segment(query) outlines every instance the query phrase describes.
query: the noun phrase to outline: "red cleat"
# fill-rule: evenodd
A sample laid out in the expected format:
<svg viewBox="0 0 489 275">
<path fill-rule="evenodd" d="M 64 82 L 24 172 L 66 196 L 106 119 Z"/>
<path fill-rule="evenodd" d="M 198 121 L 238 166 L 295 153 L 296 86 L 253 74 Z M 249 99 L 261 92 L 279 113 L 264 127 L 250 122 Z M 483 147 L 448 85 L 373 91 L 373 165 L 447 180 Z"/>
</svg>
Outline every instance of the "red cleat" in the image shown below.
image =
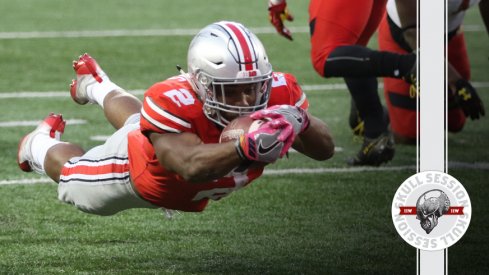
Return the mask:
<svg viewBox="0 0 489 275">
<path fill-rule="evenodd" d="M 77 76 L 77 80 L 72 80 L 70 87 L 70 93 L 73 100 L 77 103 L 83 105 L 87 103 L 95 103 L 94 99 L 90 99 L 87 93 L 87 88 L 91 85 L 97 83 L 101 83 L 106 80 L 109 80 L 106 74 L 92 57 L 86 53 L 79 57 L 78 61 L 73 61 L 73 67 L 75 71 Z"/>
<path fill-rule="evenodd" d="M 62 134 L 63 134 L 66 122 L 63 119 L 61 114 L 57 115 L 51 113 L 40 123 L 36 129 L 25 136 L 19 141 L 18 149 L 17 162 L 21 170 L 25 172 L 29 172 L 34 171 L 42 173 L 42 169 L 40 165 L 33 162 L 31 147 L 32 141 L 36 135 L 41 134 L 46 135 L 57 140 L 60 140 Z"/>
</svg>

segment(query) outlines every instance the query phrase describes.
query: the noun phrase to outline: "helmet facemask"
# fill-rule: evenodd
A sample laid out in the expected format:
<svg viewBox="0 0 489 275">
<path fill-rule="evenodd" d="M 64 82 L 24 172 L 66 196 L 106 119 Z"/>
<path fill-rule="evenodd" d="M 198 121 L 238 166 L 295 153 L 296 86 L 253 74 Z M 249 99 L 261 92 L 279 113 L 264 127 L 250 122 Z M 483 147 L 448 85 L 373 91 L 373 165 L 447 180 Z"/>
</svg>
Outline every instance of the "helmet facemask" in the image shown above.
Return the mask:
<svg viewBox="0 0 489 275">
<path fill-rule="evenodd" d="M 258 110 L 266 108 L 269 98 L 272 79 L 271 74 L 257 79 L 249 78 L 248 79 L 230 80 L 222 79 L 209 81 L 211 76 L 203 76 L 201 73 L 199 80 L 200 88 L 205 89 L 204 108 L 204 112 L 208 118 L 221 126 L 225 127 L 231 120 L 237 117 L 250 114 Z M 204 83 L 208 83 L 206 86 Z"/>
</svg>

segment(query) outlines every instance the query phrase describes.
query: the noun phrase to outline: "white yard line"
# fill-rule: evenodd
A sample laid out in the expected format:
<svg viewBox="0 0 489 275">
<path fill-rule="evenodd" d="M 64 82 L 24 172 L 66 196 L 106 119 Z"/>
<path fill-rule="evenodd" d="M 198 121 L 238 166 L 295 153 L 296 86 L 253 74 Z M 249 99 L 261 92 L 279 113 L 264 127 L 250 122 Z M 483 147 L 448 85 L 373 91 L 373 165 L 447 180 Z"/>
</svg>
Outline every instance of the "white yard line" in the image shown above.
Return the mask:
<svg viewBox="0 0 489 275">
<path fill-rule="evenodd" d="M 116 30 L 93 30 L 71 31 L 45 31 L 23 32 L 0 32 L 0 40 L 13 39 L 32 39 L 55 38 L 70 38 L 93 37 L 133 37 L 156 36 L 194 36 L 200 29 L 189 28 L 187 29 L 178 28 L 176 29 L 152 29 L 130 30 L 126 29 Z M 256 34 L 276 34 L 275 28 L 271 27 L 261 27 L 249 28 Z M 481 32 L 486 31 L 481 25 L 464 25 L 464 32 Z M 302 27 L 288 27 L 293 33 L 309 33 L 309 27 L 304 26 Z"/>
<path fill-rule="evenodd" d="M 33 98 L 56 98 L 60 97 L 62 98 L 66 98 L 70 97 L 70 93 L 67 91 L 44 91 L 46 92 L 38 91 L 23 91 L 19 92 L 9 92 L 1 93 L 0 91 L 0 100 L 3 99 L 10 99 Z M 129 92 L 135 95 L 140 95 L 144 94 L 145 90 L 131 90 Z"/>
<path fill-rule="evenodd" d="M 46 92 L 38 91 L 21 91 L 19 92 L 0 92 L 0 100 L 5 99 L 33 98 L 44 98 L 59 97 L 66 98 L 70 96 L 68 91 L 44 91 Z M 331 84 L 311 85 L 303 85 L 301 86 L 304 91 L 322 91 L 343 90 L 347 90 L 346 85 L 341 83 L 335 83 Z M 489 88 L 489 82 L 472 82 L 473 86 L 476 88 Z M 144 95 L 145 90 L 140 89 L 128 91 L 135 95 Z M 379 83 L 379 90 L 383 87 L 382 83 Z"/>
<path fill-rule="evenodd" d="M 54 183 L 50 178 L 44 177 L 46 178 L 29 178 L 6 180 L 1 180 L 0 182 L 0 186 L 3 185 L 18 185 L 16 184 L 23 185 L 28 185 L 45 183 L 49 183 L 53 182 Z"/>
<path fill-rule="evenodd" d="M 99 30 L 67 31 L 46 31 L 24 32 L 0 32 L 0 39 L 28 39 L 51 38 L 70 38 L 93 37 L 133 37 L 156 36 L 194 36 L 200 29 L 189 28 L 187 29 L 178 28 L 176 29 L 152 29 L 130 30 L 125 29 L 119 30 Z M 275 34 L 276 32 L 273 27 L 258 27 L 254 28 L 249 28 L 256 34 Z M 309 33 L 309 27 L 290 27 L 290 30 L 295 33 Z"/>
<path fill-rule="evenodd" d="M 278 175 L 303 174 L 349 173 L 368 172 L 386 172 L 406 170 L 416 170 L 416 165 L 405 165 L 403 166 L 392 166 L 370 167 L 350 167 L 328 168 L 305 168 L 283 169 L 267 169 L 264 171 L 264 175 L 269 176 Z M 46 177 L 41 178 L 24 178 L 5 180 L 0 180 L 0 186 L 5 185 L 26 185 L 48 183 L 52 183 L 52 180 Z M 467 163 L 454 161 L 456 162 L 449 162 L 449 169 L 462 169 L 485 170 L 489 170 L 489 163 L 484 162 L 482 163 Z"/>
<path fill-rule="evenodd" d="M 92 136 L 91 135 L 90 140 L 96 141 L 100 141 L 104 142 L 111 136 L 109 135 L 94 135 L 96 136 Z"/>
<path fill-rule="evenodd" d="M 10 121 L 0 122 L 0 128 L 7 127 L 29 126 L 37 126 L 42 121 L 38 120 L 40 121 L 35 120 L 37 121 Z M 86 124 L 87 122 L 86 120 L 78 119 L 69 119 L 65 121 L 69 125 L 75 125 L 82 124 Z"/>
<path fill-rule="evenodd" d="M 300 174 L 315 174 L 338 173 L 347 173 L 360 172 L 373 171 L 378 172 L 408 170 L 415 170 L 416 168 L 413 164 L 408 166 L 396 166 L 374 167 L 351 167 L 329 168 L 303 168 L 281 169 L 265 169 L 264 175 L 279 175 Z"/>
<path fill-rule="evenodd" d="M 404 166 L 392 166 L 370 167 L 363 166 L 353 167 L 325 168 L 305 168 L 283 169 L 273 169 L 267 170 L 266 168 L 263 175 L 278 175 L 301 174 L 315 174 L 338 173 L 345 173 L 368 172 L 387 172 L 391 171 L 412 170 L 416 169 L 416 165 L 406 165 Z M 448 163 L 448 169 L 462 169 L 485 170 L 489 170 L 489 163 L 484 162 L 478 163 L 470 163 L 454 161 Z"/>
</svg>

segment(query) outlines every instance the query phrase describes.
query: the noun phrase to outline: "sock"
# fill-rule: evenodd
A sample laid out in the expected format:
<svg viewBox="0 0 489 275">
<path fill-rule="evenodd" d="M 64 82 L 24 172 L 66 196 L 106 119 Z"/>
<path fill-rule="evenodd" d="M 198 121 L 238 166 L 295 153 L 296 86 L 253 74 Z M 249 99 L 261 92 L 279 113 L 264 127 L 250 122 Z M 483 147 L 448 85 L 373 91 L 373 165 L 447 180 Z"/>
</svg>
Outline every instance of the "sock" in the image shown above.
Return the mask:
<svg viewBox="0 0 489 275">
<path fill-rule="evenodd" d="M 43 172 L 45 171 L 44 167 L 44 163 L 47 153 L 48 150 L 52 147 L 58 144 L 63 142 L 50 137 L 48 135 L 44 134 L 37 134 L 33 139 L 31 144 L 30 147 L 33 158 L 32 161 L 33 161 L 35 166 L 39 167 L 43 170 L 41 171 L 35 171 L 39 172 Z"/>
<path fill-rule="evenodd" d="M 365 128 L 364 136 L 370 138 L 376 138 L 387 129 L 387 121 L 385 121 L 383 108 L 377 91 L 378 85 L 377 78 L 373 77 L 365 77 L 363 78 L 344 78 L 352 97 L 358 111 L 359 115 L 364 121 L 364 130 Z"/>
<path fill-rule="evenodd" d="M 103 79 L 102 83 L 97 82 L 87 87 L 87 94 L 89 98 L 89 99 L 93 100 L 98 103 L 97 104 L 103 108 L 104 108 L 103 103 L 106 96 L 112 91 L 116 89 L 121 89 L 120 87 L 111 81 L 107 78 L 106 78 L 104 79 Z"/>
<path fill-rule="evenodd" d="M 383 51 L 375 51 L 363 46 L 355 45 L 349 46 L 341 46 L 334 49 L 329 55 L 324 65 L 324 77 L 387 77 L 400 78 L 408 74 L 416 61 L 416 54 L 400 54 Z"/>
</svg>

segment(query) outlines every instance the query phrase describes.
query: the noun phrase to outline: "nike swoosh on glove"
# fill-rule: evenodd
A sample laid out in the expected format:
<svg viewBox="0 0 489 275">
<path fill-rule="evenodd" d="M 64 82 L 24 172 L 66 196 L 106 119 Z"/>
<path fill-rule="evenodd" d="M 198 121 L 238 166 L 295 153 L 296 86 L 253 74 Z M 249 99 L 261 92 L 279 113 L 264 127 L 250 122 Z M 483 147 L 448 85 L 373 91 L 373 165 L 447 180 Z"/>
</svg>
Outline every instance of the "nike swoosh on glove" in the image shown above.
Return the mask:
<svg viewBox="0 0 489 275">
<path fill-rule="evenodd" d="M 292 145 L 295 137 L 292 125 L 286 120 L 282 118 L 277 119 L 265 122 L 260 128 L 252 132 L 240 136 L 240 137 L 235 144 L 236 149 L 241 159 L 269 163 L 275 162 L 279 158 L 283 157 Z"/>
</svg>

